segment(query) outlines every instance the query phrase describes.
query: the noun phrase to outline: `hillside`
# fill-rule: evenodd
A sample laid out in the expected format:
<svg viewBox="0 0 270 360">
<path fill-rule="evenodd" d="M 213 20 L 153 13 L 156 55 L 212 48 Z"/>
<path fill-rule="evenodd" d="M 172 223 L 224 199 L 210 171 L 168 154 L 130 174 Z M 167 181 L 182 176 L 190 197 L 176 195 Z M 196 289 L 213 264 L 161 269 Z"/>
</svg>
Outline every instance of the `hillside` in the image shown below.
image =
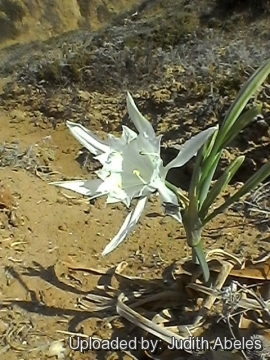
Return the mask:
<svg viewBox="0 0 270 360">
<path fill-rule="evenodd" d="M 12 44 L 23 43 L 37 40 L 41 41 L 73 30 L 84 29 L 95 31 L 107 23 L 117 14 L 128 10 L 135 5 L 139 4 L 140 0 L 44 0 L 0 0 L 0 48 L 8 46 Z"/>
</svg>

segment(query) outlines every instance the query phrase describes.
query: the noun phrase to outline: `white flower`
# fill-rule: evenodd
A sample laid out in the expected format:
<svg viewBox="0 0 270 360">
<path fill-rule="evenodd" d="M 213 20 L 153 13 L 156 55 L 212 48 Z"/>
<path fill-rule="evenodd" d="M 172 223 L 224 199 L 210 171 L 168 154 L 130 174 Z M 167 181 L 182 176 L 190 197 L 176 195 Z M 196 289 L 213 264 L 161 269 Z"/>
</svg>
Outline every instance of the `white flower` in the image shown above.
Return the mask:
<svg viewBox="0 0 270 360">
<path fill-rule="evenodd" d="M 67 125 L 73 135 L 84 147 L 88 149 L 103 166 L 101 170 L 95 171 L 100 179 L 90 180 L 80 180 L 57 182 L 51 184 L 68 189 L 89 197 L 91 199 L 107 195 L 107 203 L 123 202 L 129 208 L 132 198 L 139 198 L 136 206 L 128 215 L 118 233 L 105 248 L 102 255 L 108 254 L 121 244 L 130 233 L 138 222 L 146 206 L 150 193 L 159 192 L 162 204 L 166 204 L 165 211 L 179 222 L 182 221 L 179 202 L 176 194 L 167 187 L 165 182 L 168 171 L 172 168 L 182 166 L 192 158 L 217 128 L 213 127 L 206 130 L 193 137 L 184 144 L 176 157 L 164 168 L 160 153 L 161 135 L 157 137 L 151 124 L 138 110 L 130 94 L 127 92 L 127 106 L 129 115 L 138 132 L 138 134 L 124 125 L 121 139 L 109 134 L 107 142 L 101 140 L 81 125 L 68 121 Z"/>
</svg>

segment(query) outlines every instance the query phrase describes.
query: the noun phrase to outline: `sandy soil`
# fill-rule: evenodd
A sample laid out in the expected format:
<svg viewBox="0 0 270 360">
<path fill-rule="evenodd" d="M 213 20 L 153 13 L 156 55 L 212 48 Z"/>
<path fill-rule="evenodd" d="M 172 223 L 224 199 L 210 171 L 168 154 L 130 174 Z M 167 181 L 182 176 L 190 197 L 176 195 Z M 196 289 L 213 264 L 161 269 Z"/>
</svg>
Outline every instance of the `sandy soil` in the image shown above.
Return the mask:
<svg viewBox="0 0 270 360">
<path fill-rule="evenodd" d="M 89 204 L 87 200 L 66 191 L 61 191 L 48 183 L 59 178 L 83 178 L 90 175 L 75 160 L 80 149 L 79 145 L 62 123 L 54 131 L 50 125 L 34 126 L 29 120 L 29 114 L 18 107 L 15 114 L 1 109 L 1 122 L 3 129 L 0 135 L 0 143 L 19 141 L 22 149 L 34 145 L 38 160 L 50 167 L 50 172 L 44 175 L 38 167 L 34 172 L 10 167 L 1 169 L 1 191 L 0 195 L 1 213 L 1 301 L 4 305 L 10 301 L 10 306 L 2 306 L 0 328 L 2 339 L 1 359 L 27 359 L 46 358 L 47 347 L 54 341 L 64 339 L 67 346 L 67 335 L 58 334 L 57 330 L 72 331 L 83 329 L 87 334 L 105 337 L 111 336 L 102 326 L 102 320 L 92 316 L 90 309 L 82 309 L 78 304 L 79 299 L 95 287 L 101 277 L 85 272 L 80 280 L 76 278 L 76 271 L 73 279 L 65 278 L 65 266 L 63 262 L 78 264 L 86 268 L 109 269 L 125 259 L 128 263 L 127 274 L 138 274 L 143 278 L 159 278 L 166 267 L 190 254 L 186 245 L 183 229 L 172 219 L 163 217 L 159 201 L 154 196 L 145 215 L 133 235 L 118 249 L 110 255 L 104 258 L 99 254 L 112 236 L 119 228 L 128 210 L 118 204 L 105 206 L 103 199 L 96 201 L 94 205 Z M 269 247 L 267 236 L 262 234 L 244 218 L 232 210 L 211 223 L 204 235 L 204 242 L 207 249 L 217 247 L 240 254 L 255 257 Z M 85 355 L 73 354 L 72 359 L 101 359 L 104 354 L 98 353 Z M 4 335 L 8 327 L 17 332 L 10 341 Z M 91 124 L 94 129 L 100 127 L 97 121 Z M 37 355 L 36 348 L 42 349 Z M 71 282 L 74 286 L 67 285 Z"/>
</svg>

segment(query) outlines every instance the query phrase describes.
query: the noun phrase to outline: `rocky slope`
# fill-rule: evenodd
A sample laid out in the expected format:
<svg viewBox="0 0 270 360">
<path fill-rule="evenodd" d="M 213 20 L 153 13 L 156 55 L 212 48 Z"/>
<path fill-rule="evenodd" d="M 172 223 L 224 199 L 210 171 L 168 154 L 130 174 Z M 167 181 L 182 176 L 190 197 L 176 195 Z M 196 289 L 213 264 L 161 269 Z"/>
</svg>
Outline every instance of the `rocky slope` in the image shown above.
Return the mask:
<svg viewBox="0 0 270 360">
<path fill-rule="evenodd" d="M 0 48 L 20 42 L 24 42 L 36 40 L 44 40 L 63 33 L 79 29 L 88 29 L 95 30 L 104 24 L 109 22 L 116 13 L 127 11 L 142 1 L 138 0 L 51 0 L 0 0 Z"/>
</svg>

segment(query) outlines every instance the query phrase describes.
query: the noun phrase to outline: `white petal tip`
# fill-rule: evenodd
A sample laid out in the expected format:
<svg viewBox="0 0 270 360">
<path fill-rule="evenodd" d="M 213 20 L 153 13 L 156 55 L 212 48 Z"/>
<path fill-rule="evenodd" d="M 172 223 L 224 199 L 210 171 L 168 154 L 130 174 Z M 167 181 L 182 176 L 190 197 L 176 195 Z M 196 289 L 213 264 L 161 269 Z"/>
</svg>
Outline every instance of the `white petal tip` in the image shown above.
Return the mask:
<svg viewBox="0 0 270 360">
<path fill-rule="evenodd" d="M 49 185 L 60 186 L 61 186 L 63 182 L 50 182 Z"/>
<path fill-rule="evenodd" d="M 63 188 L 69 190 L 67 187 L 66 183 L 68 182 L 65 181 L 62 181 L 58 182 L 53 182 L 49 183 L 49 185 L 53 185 L 54 186 Z"/>
<path fill-rule="evenodd" d="M 68 120 L 67 122 L 66 120 L 66 126 L 71 130 L 72 127 L 79 126 L 79 124 Z"/>
<path fill-rule="evenodd" d="M 106 246 L 101 255 L 104 256 L 109 255 L 107 254 L 111 253 L 112 250 L 108 250 L 107 247 L 108 246 Z"/>
<path fill-rule="evenodd" d="M 91 195 L 91 193 L 89 189 L 85 186 L 86 181 L 82 180 L 72 180 L 70 181 L 62 181 L 50 183 L 52 185 L 57 186 L 63 188 L 67 190 L 73 191 L 85 196 Z"/>
</svg>

